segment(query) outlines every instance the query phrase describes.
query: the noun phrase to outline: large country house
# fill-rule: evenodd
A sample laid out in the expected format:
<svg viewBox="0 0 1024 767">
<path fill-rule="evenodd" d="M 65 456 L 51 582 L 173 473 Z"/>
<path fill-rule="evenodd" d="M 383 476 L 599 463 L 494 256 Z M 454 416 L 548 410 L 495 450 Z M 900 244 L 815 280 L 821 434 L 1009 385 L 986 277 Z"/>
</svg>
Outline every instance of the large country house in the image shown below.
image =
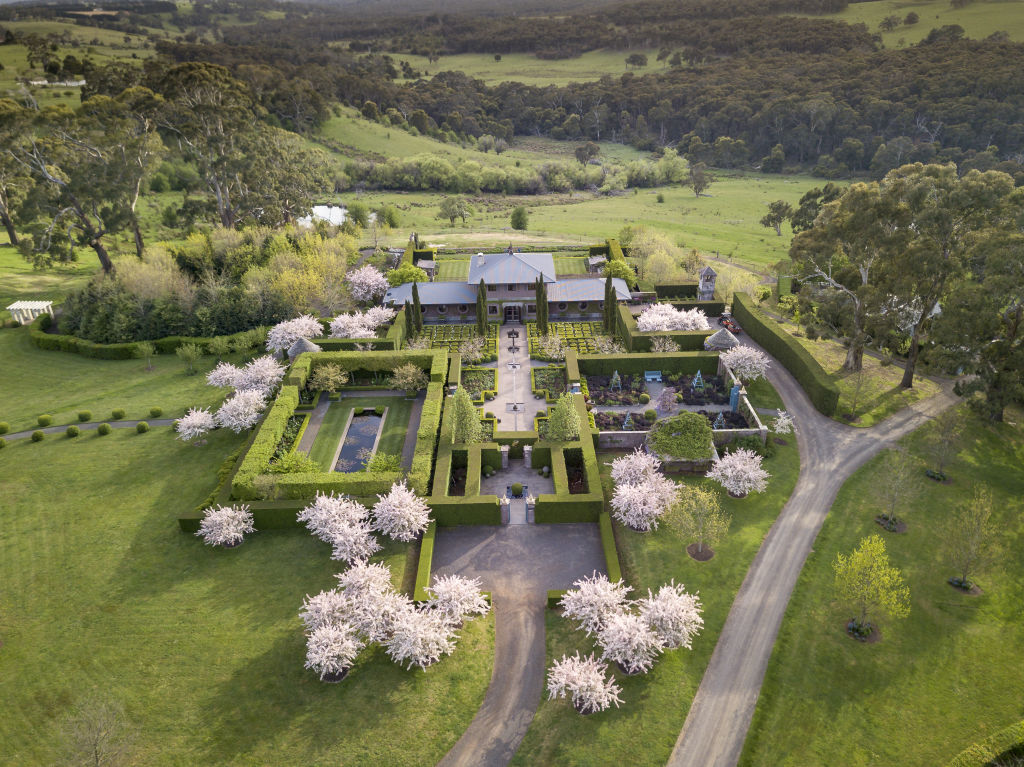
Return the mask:
<svg viewBox="0 0 1024 767">
<path fill-rule="evenodd" d="M 533 321 L 536 317 L 536 281 L 541 278 L 546 285 L 550 319 L 601 318 L 604 306 L 605 279 L 584 276 L 556 275 L 552 253 L 506 253 L 478 254 L 470 258 L 468 278 L 465 282 L 450 281 L 419 283 L 417 289 L 424 320 L 438 322 L 475 322 L 475 308 L 480 281 L 486 285 L 488 316 L 492 321 L 511 322 Z M 389 288 L 383 299 L 383 304 L 401 307 L 406 300 L 412 303 L 412 282 Z M 631 297 L 627 283 L 621 279 L 612 279 L 617 301 L 628 301 Z"/>
</svg>

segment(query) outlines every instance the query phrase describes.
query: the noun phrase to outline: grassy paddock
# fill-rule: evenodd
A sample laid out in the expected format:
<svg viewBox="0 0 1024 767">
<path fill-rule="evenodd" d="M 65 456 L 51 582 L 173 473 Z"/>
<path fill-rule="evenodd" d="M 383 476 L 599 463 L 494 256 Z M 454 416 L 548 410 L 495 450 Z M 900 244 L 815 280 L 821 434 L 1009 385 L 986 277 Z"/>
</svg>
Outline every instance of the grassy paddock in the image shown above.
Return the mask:
<svg viewBox="0 0 1024 767">
<path fill-rule="evenodd" d="M 802 573 L 776 643 L 741 764 L 778 767 L 815 764 L 931 766 L 945 764 L 966 746 L 1021 718 L 1020 690 L 1024 689 L 1024 579 L 1024 548 L 1020 545 L 1024 532 L 1024 446 L 1023 411 L 1007 413 L 1018 425 L 984 423 L 967 414 L 961 454 L 947 471 L 953 483 L 942 485 L 929 481 L 913 510 L 904 515 L 909 527 L 905 535 L 886 534 L 873 521 L 872 483 L 884 457 L 878 457 L 855 474 L 842 488 Z M 850 616 L 834 602 L 832 563 L 838 552 L 850 553 L 865 536 L 882 533 L 892 562 L 902 569 L 911 593 L 911 613 L 905 621 L 881 620 L 881 642 L 863 645 L 846 637 L 843 626 Z M 958 504 L 969 500 L 977 485 L 989 486 L 994 496 L 993 513 L 1004 551 L 994 566 L 975 577 L 983 593 L 979 596 L 965 596 L 944 582 L 956 573 L 943 563 L 940 534 Z M 912 453 L 918 453 L 932 423 L 903 441 Z"/>
<path fill-rule="evenodd" d="M 698 591 L 704 606 L 705 631 L 694 641 L 694 651 L 678 650 L 664 654 L 649 674 L 631 677 L 612 671 L 622 689 L 622 707 L 581 718 L 567 701 L 543 701 L 512 764 L 519 765 L 553 764 L 564 765 L 665 765 L 739 586 L 763 538 L 789 496 L 796 481 L 799 462 L 796 446 L 791 443 L 765 463 L 772 476 L 767 492 L 738 500 L 721 495 L 723 505 L 733 516 L 729 534 L 716 548 L 716 556 L 705 564 L 694 561 L 684 552 L 688 542 L 664 524 L 652 533 L 634 533 L 615 523 L 616 539 L 625 580 L 634 588 L 633 598 L 641 597 L 672 579 L 684 583 L 689 591 Z M 594 650 L 595 644 L 554 611 L 547 612 L 547 662 L 579 649 L 584 654 Z M 598 453 L 606 499 L 611 493 L 610 462 L 621 453 Z M 709 483 L 702 478 L 686 478 L 686 483 Z"/>
<path fill-rule="evenodd" d="M 12 247 L 0 245 L 0 319 L 10 319 L 11 315 L 5 308 L 16 300 L 49 300 L 59 303 L 69 293 L 84 286 L 100 268 L 97 259 L 85 259 L 62 266 L 45 269 L 35 269 Z M 7 232 L 0 230 L 0 243 L 8 243 Z"/>
<path fill-rule="evenodd" d="M 0 533 L 0 609 L 3 615 L 3 651 L 0 655 L 0 695 L 8 710 L 0 722 L 5 764 L 47 765 L 56 763 L 57 737 L 64 717 L 77 702 L 93 696 L 121 702 L 138 735 L 130 759 L 132 764 L 183 765 L 435 764 L 460 736 L 480 705 L 492 671 L 493 621 L 489 618 L 467 623 L 455 654 L 424 672 L 401 670 L 379 650 L 364 651 L 344 684 L 326 685 L 304 668 L 304 638 L 297 614 L 304 596 L 332 586 L 341 564 L 329 560 L 330 548 L 301 529 L 254 534 L 237 550 L 214 549 L 177 530 L 175 512 L 195 506 L 213 488 L 217 466 L 244 438 L 215 431 L 204 448 L 177 442 L 167 429 L 141 434 L 116 431 L 109 436 L 10 444 L 0 455 L 0 507 L 5 511 Z M 401 582 L 408 547 L 390 542 L 379 556 L 391 565 L 396 584 Z"/>
</svg>

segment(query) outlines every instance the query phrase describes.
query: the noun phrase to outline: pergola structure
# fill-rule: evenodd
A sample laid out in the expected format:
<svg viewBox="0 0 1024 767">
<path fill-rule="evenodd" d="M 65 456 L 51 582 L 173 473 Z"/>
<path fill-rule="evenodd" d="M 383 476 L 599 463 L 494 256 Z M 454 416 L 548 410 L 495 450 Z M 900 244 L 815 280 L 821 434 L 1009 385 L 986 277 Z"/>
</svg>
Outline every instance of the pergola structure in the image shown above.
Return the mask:
<svg viewBox="0 0 1024 767">
<path fill-rule="evenodd" d="M 21 324 L 28 324 L 44 313 L 48 313 L 53 318 L 52 301 L 17 301 L 5 308 L 11 312 L 13 319 Z"/>
</svg>

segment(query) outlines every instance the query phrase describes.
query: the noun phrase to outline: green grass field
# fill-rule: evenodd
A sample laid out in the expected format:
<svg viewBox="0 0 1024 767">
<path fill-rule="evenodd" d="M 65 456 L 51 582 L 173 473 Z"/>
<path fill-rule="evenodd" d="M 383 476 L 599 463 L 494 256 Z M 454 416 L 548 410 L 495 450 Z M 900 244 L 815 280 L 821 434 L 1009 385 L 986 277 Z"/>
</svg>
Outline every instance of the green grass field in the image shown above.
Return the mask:
<svg viewBox="0 0 1024 767">
<path fill-rule="evenodd" d="M 1024 415 L 1019 409 L 1006 415 L 1018 425 L 984 423 L 968 415 L 960 455 L 947 472 L 953 482 L 945 486 L 929 481 L 913 511 L 906 514 L 909 530 L 900 535 L 885 533 L 873 522 L 872 483 L 884 456 L 872 460 L 844 485 L 805 565 L 777 640 L 741 763 L 747 767 L 781 767 L 815 765 L 891 765 L 931 767 L 948 763 L 963 748 L 1022 718 L 1020 690 L 1024 689 L 1024 548 L 1020 544 L 1024 536 L 1024 430 L 1020 425 Z M 883 533 L 891 562 L 902 569 L 911 594 L 911 612 L 907 620 L 881 620 L 881 642 L 863 645 L 845 636 L 844 627 L 849 614 L 834 601 L 832 564 L 838 552 L 850 553 L 866 535 Z M 963 595 L 945 581 L 957 573 L 944 564 L 941 551 L 942 531 L 958 503 L 968 501 L 977 485 L 989 486 L 994 494 L 993 517 L 1004 550 L 996 565 L 974 577 L 982 591 L 980 596 Z M 903 441 L 917 454 L 931 424 Z"/>
<path fill-rule="evenodd" d="M 406 434 L 409 430 L 418 428 L 418 424 L 413 425 L 409 423 L 412 402 L 402 397 L 394 397 L 370 399 L 358 397 L 350 398 L 346 397 L 330 404 L 320 429 L 310 449 L 310 457 L 318 463 L 324 471 L 333 471 L 332 461 L 346 427 L 349 413 L 354 409 L 371 408 L 385 406 L 389 408 L 377 449 L 377 453 L 401 454 Z"/>
<path fill-rule="evenodd" d="M 1024 0 L 981 0 L 970 3 L 961 8 L 955 8 L 945 0 L 874 0 L 870 2 L 850 3 L 843 12 L 824 17 L 838 19 L 848 23 L 865 23 L 871 32 L 880 32 L 879 23 L 888 16 L 895 15 L 903 19 L 911 12 L 918 13 L 919 23 L 909 26 L 902 24 L 891 31 L 881 32 L 884 45 L 889 48 L 896 48 L 915 44 L 928 35 L 932 29 L 954 24 L 962 26 L 967 36 L 974 39 L 980 39 L 999 31 L 1006 31 L 1014 41 L 1024 40 Z"/>
<path fill-rule="evenodd" d="M 492 673 L 493 621 L 489 616 L 465 625 L 455 654 L 425 671 L 407 671 L 391 663 L 379 648 L 363 652 L 344 684 L 324 684 L 303 667 L 305 648 L 298 612 L 304 596 L 332 586 L 340 564 L 329 559 L 330 547 L 300 529 L 255 534 L 236 550 L 214 549 L 179 531 L 174 517 L 198 504 L 214 487 L 217 467 L 245 438 L 218 430 L 199 449 L 176 440 L 168 427 L 140 435 L 133 431 L 9 444 L 0 454 L 0 507 L 4 513 L 0 532 L 0 695 L 7 712 L 0 720 L 1 764 L 35 766 L 57 764 L 60 731 L 70 709 L 89 698 L 122 703 L 136 737 L 127 763 L 155 765 L 246 765 L 257 764 L 434 765 L 459 738 L 481 703 Z M 396 584 L 403 580 L 407 545 L 389 543 L 379 557 L 391 565 Z"/>
<path fill-rule="evenodd" d="M 72 262 L 63 266 L 40 270 L 34 268 L 14 248 L 7 246 L 0 246 L 0 318 L 9 319 L 11 315 L 6 309 L 9 304 L 18 300 L 49 300 L 59 303 L 69 293 L 84 286 L 99 269 L 99 264 L 95 259 Z M 3 237 L 6 243 L 6 232 Z"/>
<path fill-rule="evenodd" d="M 684 550 L 689 542 L 664 524 L 654 533 L 635 533 L 616 525 L 616 536 L 625 578 L 634 589 L 633 598 L 639 598 L 672 579 L 685 584 L 688 591 L 698 591 L 704 606 L 705 630 L 695 639 L 693 651 L 682 649 L 665 653 L 649 674 L 631 677 L 612 671 L 622 689 L 623 706 L 585 717 L 579 716 L 568 701 L 544 699 L 525 738 L 512 763 L 516 765 L 665 765 L 675 742 L 739 586 L 761 542 L 791 492 L 797 477 L 799 462 L 796 446 L 790 443 L 764 464 L 772 476 L 767 492 L 740 500 L 722 496 L 723 506 L 733 515 L 729 535 L 717 546 L 714 558 L 702 564 L 692 560 Z M 584 654 L 594 651 L 593 641 L 574 629 L 572 623 L 551 610 L 547 611 L 547 662 L 579 649 Z M 607 498 L 611 490 L 608 464 L 619 453 L 598 453 Z M 687 478 L 685 482 L 705 483 L 709 480 Z"/>
<path fill-rule="evenodd" d="M 154 369 L 148 372 L 143 360 L 97 360 L 66 352 L 41 350 L 30 344 L 28 328 L 0 330 L 0 357 L 3 361 L 3 395 L 0 399 L 0 421 L 9 422 L 12 432 L 35 427 L 38 414 L 54 415 L 54 425 L 77 423 L 77 411 L 90 410 L 95 421 L 110 420 L 113 408 L 125 408 L 127 419 L 149 419 L 150 407 L 162 407 L 164 419 L 180 417 L 190 407 L 216 407 L 224 398 L 228 391 L 206 385 L 205 375 L 218 361 L 212 356 L 203 357 L 197 364 L 198 374 L 186 376 L 184 364 L 174 355 L 158 355 L 153 359 Z M 237 354 L 226 358 L 237 364 L 243 360 Z"/>
</svg>

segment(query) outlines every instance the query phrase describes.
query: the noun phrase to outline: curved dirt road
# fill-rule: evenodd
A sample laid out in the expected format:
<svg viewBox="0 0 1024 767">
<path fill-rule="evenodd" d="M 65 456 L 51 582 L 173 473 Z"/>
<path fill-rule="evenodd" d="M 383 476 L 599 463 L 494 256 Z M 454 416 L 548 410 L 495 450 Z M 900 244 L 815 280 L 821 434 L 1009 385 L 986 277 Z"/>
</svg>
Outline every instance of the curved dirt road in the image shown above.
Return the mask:
<svg viewBox="0 0 1024 767">
<path fill-rule="evenodd" d="M 905 409 L 872 428 L 858 429 L 841 425 L 817 412 L 798 383 L 779 363 L 774 362 L 769 377 L 797 425 L 801 464 L 796 488 L 765 539 L 737 595 L 669 761 L 670 767 L 734 767 L 739 759 L 779 628 L 801 569 L 840 487 L 851 474 L 884 448 L 954 403 L 955 398 L 948 390 Z"/>
</svg>

